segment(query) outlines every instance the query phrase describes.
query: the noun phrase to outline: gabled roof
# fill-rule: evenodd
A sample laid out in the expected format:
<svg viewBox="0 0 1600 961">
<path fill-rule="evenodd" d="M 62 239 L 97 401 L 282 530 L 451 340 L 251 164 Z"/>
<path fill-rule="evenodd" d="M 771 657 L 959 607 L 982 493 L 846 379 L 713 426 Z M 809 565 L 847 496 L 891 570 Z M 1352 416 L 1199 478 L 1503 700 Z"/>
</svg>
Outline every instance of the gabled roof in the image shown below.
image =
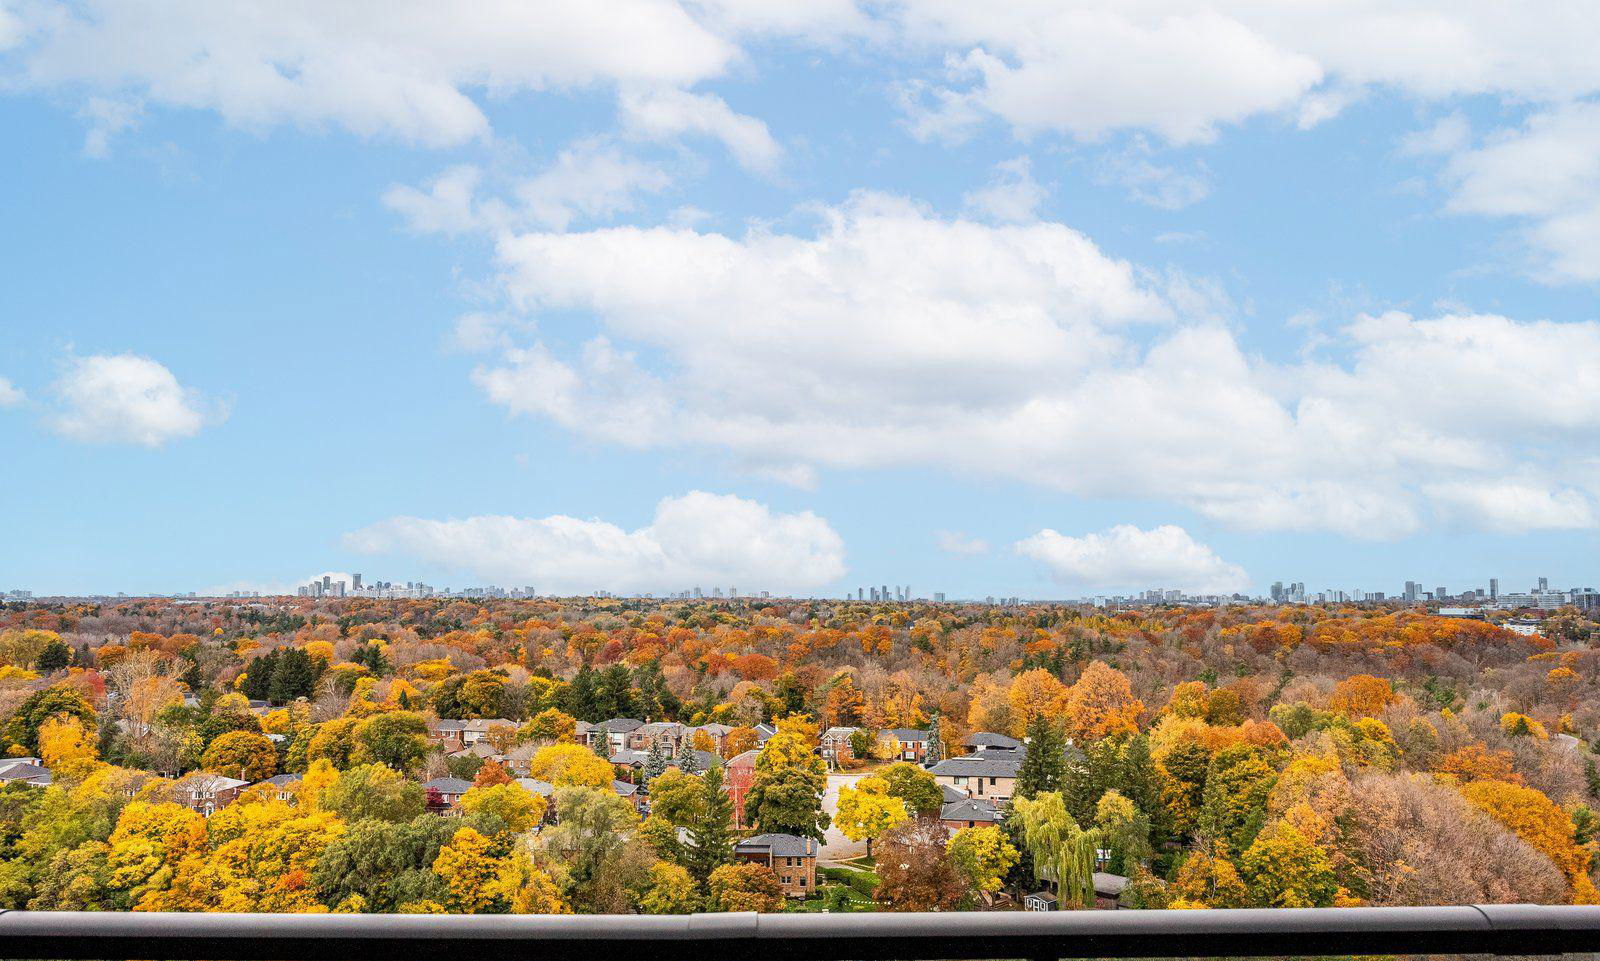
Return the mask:
<svg viewBox="0 0 1600 961">
<path fill-rule="evenodd" d="M 192 791 L 208 791 L 215 792 L 240 787 L 247 786 L 248 782 L 241 780 L 207 772 L 195 772 L 178 780 L 173 786 Z"/>
<path fill-rule="evenodd" d="M 697 772 L 703 772 L 714 766 L 718 766 L 723 763 L 721 758 L 714 753 L 700 750 L 692 750 L 691 752 L 695 759 Z M 677 767 L 676 758 L 668 759 L 668 766 Z"/>
<path fill-rule="evenodd" d="M 513 782 L 531 793 L 547 798 L 553 795 L 554 786 L 548 782 L 531 778 L 519 778 Z"/>
<path fill-rule="evenodd" d="M 975 748 L 1006 749 L 1014 750 L 1023 747 L 1022 742 L 1018 740 L 1005 735 L 991 732 L 974 732 L 963 741 L 964 746 Z"/>
<path fill-rule="evenodd" d="M 837 726 L 829 728 L 822 733 L 821 738 L 826 739 L 847 738 L 860 729 L 856 727 Z"/>
<path fill-rule="evenodd" d="M 271 785 L 281 788 L 297 782 L 301 779 L 301 775 L 297 774 L 287 773 L 273 776 L 257 783 L 258 784 L 252 786 Z"/>
<path fill-rule="evenodd" d="M 818 852 L 818 844 L 815 839 L 779 833 L 757 835 L 738 842 L 733 846 L 736 854 L 767 854 L 778 857 L 815 857 Z"/>
<path fill-rule="evenodd" d="M 619 749 L 610 756 L 610 761 L 614 764 L 635 767 L 640 767 L 646 763 L 649 756 L 648 752 L 629 749 Z"/>
<path fill-rule="evenodd" d="M 948 804 L 958 801 L 965 800 L 967 796 L 964 792 L 950 785 L 940 785 L 943 795 L 943 803 Z"/>
<path fill-rule="evenodd" d="M 665 721 L 661 722 L 652 722 L 641 724 L 630 733 L 648 735 L 666 733 L 676 733 L 683 729 L 683 725 L 677 722 Z"/>
<path fill-rule="evenodd" d="M 1101 872 L 1094 872 L 1093 877 L 1093 883 L 1095 891 L 1099 895 L 1111 897 L 1119 896 L 1129 884 L 1129 879 L 1124 876 Z"/>
<path fill-rule="evenodd" d="M 1020 752 L 1000 752 L 1000 756 L 987 756 L 977 755 L 945 759 L 928 770 L 936 777 L 944 776 L 1016 777 L 1022 762 Z"/>
<path fill-rule="evenodd" d="M 628 718 L 614 718 L 601 722 L 599 726 L 604 726 L 609 734 L 628 733 L 634 731 L 645 724 L 642 720 Z"/>
<path fill-rule="evenodd" d="M 749 764 L 753 765 L 760 752 L 753 748 L 733 757 L 726 762 L 730 766 L 742 766 L 748 761 Z"/>
<path fill-rule="evenodd" d="M 947 803 L 942 806 L 940 816 L 942 820 L 959 821 L 971 821 L 997 823 L 1003 819 L 1000 809 L 985 800 L 964 798 L 958 801 Z"/>
<path fill-rule="evenodd" d="M 39 785 L 49 784 L 52 776 L 50 770 L 39 765 L 26 762 L 16 762 L 0 767 L 0 781 L 25 781 Z"/>
<path fill-rule="evenodd" d="M 924 730 L 910 729 L 890 729 L 881 733 L 889 735 L 902 742 L 928 742 L 928 732 Z"/>
<path fill-rule="evenodd" d="M 422 783 L 421 787 L 425 790 L 432 789 L 442 794 L 460 795 L 465 793 L 473 787 L 473 783 L 460 778 L 450 777 L 440 777 Z"/>
<path fill-rule="evenodd" d="M 728 725 L 714 722 L 710 722 L 696 727 L 687 728 L 685 733 L 691 733 L 697 731 L 702 731 L 714 737 L 723 736 L 731 732 L 734 728 Z"/>
<path fill-rule="evenodd" d="M 638 785 L 619 780 L 613 780 L 612 784 L 614 792 L 619 796 L 624 797 L 630 797 L 635 795 L 638 790 Z"/>
</svg>

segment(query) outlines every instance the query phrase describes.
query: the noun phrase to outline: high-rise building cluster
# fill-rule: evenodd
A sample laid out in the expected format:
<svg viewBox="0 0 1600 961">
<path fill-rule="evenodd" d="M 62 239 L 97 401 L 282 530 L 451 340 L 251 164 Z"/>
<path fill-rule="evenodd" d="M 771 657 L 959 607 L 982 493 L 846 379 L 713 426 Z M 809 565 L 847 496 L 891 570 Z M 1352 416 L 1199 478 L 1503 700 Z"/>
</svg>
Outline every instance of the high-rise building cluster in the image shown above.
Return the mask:
<svg viewBox="0 0 1600 961">
<path fill-rule="evenodd" d="M 901 586 L 897 585 L 892 588 L 888 585 L 857 588 L 853 599 L 860 601 L 887 602 L 908 602 L 915 599 L 910 585 Z M 847 592 L 846 599 L 852 599 Z"/>
<path fill-rule="evenodd" d="M 1276 582 L 1271 586 L 1270 600 L 1280 603 L 1374 603 L 1394 599 L 1408 604 L 1451 603 L 1487 608 L 1512 609 L 1532 608 L 1550 610 L 1572 605 L 1585 610 L 1600 610 L 1600 593 L 1590 586 L 1551 590 L 1548 577 L 1539 577 L 1535 586 L 1524 592 L 1501 593 L 1499 578 L 1489 578 L 1487 588 L 1465 588 L 1454 594 L 1443 584 L 1429 590 L 1422 581 L 1406 580 L 1400 593 L 1391 597 L 1383 592 L 1330 590 L 1308 595 L 1303 583 Z"/>
</svg>

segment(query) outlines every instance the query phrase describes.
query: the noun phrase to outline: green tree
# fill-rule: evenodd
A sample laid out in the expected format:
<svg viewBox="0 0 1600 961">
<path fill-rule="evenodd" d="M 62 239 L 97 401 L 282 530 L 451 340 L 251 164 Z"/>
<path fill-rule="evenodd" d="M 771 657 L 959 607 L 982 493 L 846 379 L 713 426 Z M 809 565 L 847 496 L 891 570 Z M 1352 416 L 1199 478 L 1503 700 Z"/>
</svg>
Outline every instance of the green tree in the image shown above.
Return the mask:
<svg viewBox="0 0 1600 961">
<path fill-rule="evenodd" d="M 384 764 L 402 773 L 410 774 L 418 768 L 431 750 L 426 721 L 422 715 L 407 711 L 391 711 L 371 717 L 361 725 L 356 735 L 360 748 L 356 753 L 358 758 Z"/>
<path fill-rule="evenodd" d="M 687 835 L 683 851 L 684 865 L 692 876 L 703 886 L 707 884 L 712 873 L 718 868 L 732 860 L 732 802 L 725 791 L 722 767 L 715 766 L 698 779 L 703 799 L 685 826 Z"/>
<path fill-rule="evenodd" d="M 785 833 L 822 840 L 831 819 L 823 809 L 821 800 L 827 779 L 800 767 L 782 767 L 756 774 L 745 800 L 747 817 L 762 833 Z"/>
<path fill-rule="evenodd" d="M 1018 771 L 1014 795 L 1019 798 L 1031 798 L 1044 793 L 1060 791 L 1065 785 L 1067 774 L 1064 736 L 1058 724 L 1039 712 L 1029 722 L 1027 732 L 1028 740 L 1024 757 Z"/>
<path fill-rule="evenodd" d="M 1247 885 L 1253 905 L 1263 907 L 1326 907 L 1333 904 L 1338 888 L 1335 872 L 1327 853 L 1286 822 L 1278 821 L 1261 833 L 1239 859 L 1239 873 Z"/>
<path fill-rule="evenodd" d="M 646 886 L 638 898 L 639 906 L 643 913 L 654 915 L 681 915 L 697 913 L 702 907 L 703 902 L 695 881 L 682 866 L 662 861 L 650 866 Z"/>
<path fill-rule="evenodd" d="M 918 765 L 907 762 L 898 762 L 877 773 L 888 785 L 888 794 L 901 800 L 908 811 L 918 815 L 931 816 L 939 813 L 943 805 L 943 791 L 931 773 Z"/>
<path fill-rule="evenodd" d="M 374 819 L 397 823 L 410 821 L 423 813 L 426 799 L 423 789 L 386 765 L 373 763 L 355 766 L 339 774 L 337 780 L 323 793 L 322 804 L 347 822 Z"/>
<path fill-rule="evenodd" d="M 30 696 L 18 707 L 4 729 L 8 744 L 22 747 L 22 755 L 36 755 L 38 751 L 38 728 L 48 719 L 64 715 L 78 718 L 86 729 L 93 730 L 98 726 L 97 716 L 82 693 L 75 688 L 64 685 L 55 685 L 39 691 Z"/>
<path fill-rule="evenodd" d="M 1068 811 L 1060 792 L 1044 792 L 1033 798 L 1019 798 L 1013 800 L 1013 815 L 1018 821 L 1031 858 L 1036 879 L 1056 884 L 1058 898 L 1065 904 L 1087 908 L 1094 900 L 1093 874 L 1099 839 L 1097 832 L 1082 830 Z"/>
<path fill-rule="evenodd" d="M 952 864 L 973 890 L 987 902 L 1002 888 L 1004 879 L 1020 858 L 1019 853 L 1001 829 L 992 825 L 960 829 L 951 837 L 946 847 L 947 854 Z"/>
</svg>

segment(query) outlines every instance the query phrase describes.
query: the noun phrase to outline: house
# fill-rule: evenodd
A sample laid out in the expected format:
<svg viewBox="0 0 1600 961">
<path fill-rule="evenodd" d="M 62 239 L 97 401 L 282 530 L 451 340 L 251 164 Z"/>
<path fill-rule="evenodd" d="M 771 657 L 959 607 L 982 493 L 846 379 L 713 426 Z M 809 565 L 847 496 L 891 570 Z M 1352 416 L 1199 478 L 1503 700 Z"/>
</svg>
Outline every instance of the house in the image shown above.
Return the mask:
<svg viewBox="0 0 1600 961">
<path fill-rule="evenodd" d="M 929 742 L 928 731 L 911 729 L 888 729 L 880 732 L 878 740 L 886 755 L 903 761 L 914 762 L 921 762 L 927 753 Z"/>
<path fill-rule="evenodd" d="M 776 727 L 768 723 L 764 722 L 756 725 L 753 729 L 756 733 L 757 745 L 762 747 L 773 736 L 777 733 Z"/>
<path fill-rule="evenodd" d="M 1058 909 L 1058 902 L 1055 895 L 1046 890 L 1026 895 L 1024 899 L 1024 906 L 1026 911 L 1054 911 Z"/>
<path fill-rule="evenodd" d="M 786 834 L 762 834 L 737 842 L 733 852 L 736 860 L 765 864 L 776 874 L 787 897 L 806 897 L 816 889 L 816 862 L 819 846 L 817 840 Z"/>
<path fill-rule="evenodd" d="M 853 727 L 831 727 L 822 733 L 820 740 L 820 749 L 822 757 L 833 767 L 839 766 L 843 761 L 854 759 L 854 753 L 849 739 L 860 729 Z"/>
<path fill-rule="evenodd" d="M 442 777 L 429 780 L 421 785 L 427 795 L 429 810 L 435 813 L 443 814 L 456 812 L 461 797 L 474 786 L 471 781 L 452 777 Z"/>
<path fill-rule="evenodd" d="M 551 783 L 541 780 L 525 777 L 515 779 L 514 783 L 531 793 L 547 799 L 553 796 L 554 787 Z"/>
<path fill-rule="evenodd" d="M 530 771 L 532 757 L 540 750 L 542 745 L 534 743 L 525 743 L 514 746 L 505 752 L 502 763 L 515 776 L 526 776 Z"/>
<path fill-rule="evenodd" d="M 1025 752 L 1002 750 L 946 759 L 928 769 L 937 783 L 963 791 L 970 798 L 984 799 L 998 805 L 1010 799 L 1014 793 L 1016 779 Z"/>
<path fill-rule="evenodd" d="M 518 726 L 516 722 L 503 718 L 467 720 L 439 719 L 430 726 L 429 737 L 441 745 L 447 754 L 471 748 L 486 738 L 493 729 L 501 729 L 501 733 L 514 733 Z"/>
<path fill-rule="evenodd" d="M 246 781 L 206 772 L 196 772 L 180 779 L 173 784 L 174 801 L 208 818 L 218 810 L 232 803 L 250 785 Z"/>
<path fill-rule="evenodd" d="M 640 808 L 644 799 L 639 792 L 638 785 L 619 780 L 613 780 L 612 785 L 614 793 L 619 797 L 630 802 L 636 809 Z"/>
<path fill-rule="evenodd" d="M 1003 815 L 998 805 L 987 800 L 963 797 L 958 800 L 943 804 L 941 808 L 940 820 L 952 833 L 961 829 L 999 824 L 1003 819 Z"/>
<path fill-rule="evenodd" d="M 610 752 L 626 749 L 628 736 L 646 723 L 640 720 L 628 718 L 614 718 L 594 725 L 582 733 L 585 745 L 592 749 L 600 730 L 604 729 L 610 743 Z"/>
<path fill-rule="evenodd" d="M 714 766 L 721 766 L 724 762 L 717 754 L 700 750 L 692 750 L 688 753 L 694 758 L 695 773 L 702 774 Z M 668 766 L 677 767 L 677 758 L 668 759 Z"/>
<path fill-rule="evenodd" d="M 1023 746 L 1023 742 L 1002 734 L 987 732 L 974 732 L 965 739 L 962 743 L 969 753 L 984 751 L 1003 750 L 1020 750 Z"/>
<path fill-rule="evenodd" d="M 745 828 L 749 826 L 745 821 L 744 810 L 745 798 L 753 782 L 755 762 L 759 752 L 755 750 L 748 750 L 726 761 L 724 772 L 724 783 L 733 807 L 733 823 L 736 828 Z"/>
<path fill-rule="evenodd" d="M 1129 878 L 1119 875 L 1100 872 L 1095 872 L 1093 876 L 1093 883 L 1095 891 L 1095 908 L 1100 909 L 1119 909 L 1121 895 L 1127 887 L 1129 882 Z"/>
<path fill-rule="evenodd" d="M 252 790 L 260 787 L 267 798 L 283 802 L 288 802 L 296 800 L 296 796 L 293 786 L 300 781 L 300 774 L 279 774 L 250 786 Z"/>
<path fill-rule="evenodd" d="M 687 735 L 685 726 L 676 722 L 651 722 L 642 724 L 626 735 L 625 742 L 628 749 L 647 752 L 654 746 L 658 745 L 669 754 L 675 753 L 681 740 Z"/>
<path fill-rule="evenodd" d="M 52 778 L 51 771 L 40 764 L 38 758 L 15 758 L 0 761 L 0 784 L 19 782 L 42 787 L 50 784 Z"/>
<path fill-rule="evenodd" d="M 731 726 L 718 723 L 709 723 L 696 727 L 684 728 L 684 736 L 692 739 L 697 733 L 704 733 L 710 738 L 714 746 L 714 751 L 719 755 L 723 753 L 727 736 L 735 729 Z"/>
</svg>

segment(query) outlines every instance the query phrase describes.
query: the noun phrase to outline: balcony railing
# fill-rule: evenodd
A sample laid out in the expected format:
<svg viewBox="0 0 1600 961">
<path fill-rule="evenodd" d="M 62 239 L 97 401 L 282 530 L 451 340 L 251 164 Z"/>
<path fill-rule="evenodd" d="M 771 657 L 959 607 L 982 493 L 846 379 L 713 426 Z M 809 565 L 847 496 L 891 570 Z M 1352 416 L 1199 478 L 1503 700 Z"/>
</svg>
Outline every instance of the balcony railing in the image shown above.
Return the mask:
<svg viewBox="0 0 1600 961">
<path fill-rule="evenodd" d="M 1245 910 L 1023 912 L 912 914 L 706 914 L 687 916 L 508 916 L 170 914 L 0 911 L 0 958 L 125 959 L 370 959 L 374 961 L 455 961 L 617 959 L 624 961 L 843 961 L 851 959 L 1099 958 L 1412 954 L 1476 954 L 1529 955 L 1600 951 L 1600 907 L 1493 905 L 1448 907 Z"/>
</svg>

